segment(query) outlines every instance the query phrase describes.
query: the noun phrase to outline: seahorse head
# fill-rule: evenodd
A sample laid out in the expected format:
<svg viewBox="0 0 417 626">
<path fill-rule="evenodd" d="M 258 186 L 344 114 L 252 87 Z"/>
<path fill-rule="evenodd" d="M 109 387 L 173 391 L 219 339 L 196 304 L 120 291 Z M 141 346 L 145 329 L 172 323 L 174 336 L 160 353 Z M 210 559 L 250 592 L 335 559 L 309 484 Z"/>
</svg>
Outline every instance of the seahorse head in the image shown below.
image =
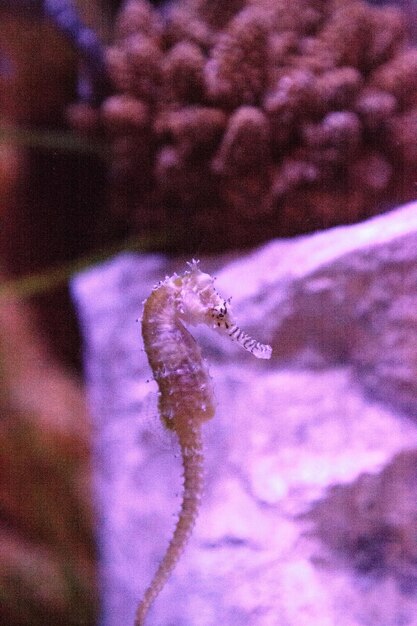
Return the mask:
<svg viewBox="0 0 417 626">
<path fill-rule="evenodd" d="M 271 358 L 272 348 L 268 345 L 262 344 L 253 339 L 236 324 L 230 303 L 230 298 L 224 299 L 216 290 L 214 286 L 214 278 L 208 274 L 200 271 L 197 260 L 189 263 L 190 270 L 182 276 L 175 279 L 175 285 L 177 290 L 177 313 L 182 321 L 191 325 L 204 324 L 211 328 L 227 335 L 256 357 L 263 359 Z"/>
<path fill-rule="evenodd" d="M 214 278 L 208 274 L 201 271 L 198 267 L 198 262 L 193 261 L 190 265 L 190 271 L 185 274 L 182 282 L 178 304 L 179 315 L 184 322 L 192 325 L 203 324 L 215 329 L 224 329 L 226 330 L 235 324 L 230 305 L 230 298 L 226 300 L 219 295 L 214 286 Z"/>
</svg>

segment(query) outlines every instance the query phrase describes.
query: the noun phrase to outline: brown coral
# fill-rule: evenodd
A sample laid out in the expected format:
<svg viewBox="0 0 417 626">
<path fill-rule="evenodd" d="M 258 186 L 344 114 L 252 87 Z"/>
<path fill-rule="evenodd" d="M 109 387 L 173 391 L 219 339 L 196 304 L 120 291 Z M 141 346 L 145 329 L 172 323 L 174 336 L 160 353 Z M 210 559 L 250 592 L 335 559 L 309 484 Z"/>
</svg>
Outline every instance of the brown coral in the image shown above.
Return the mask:
<svg viewBox="0 0 417 626">
<path fill-rule="evenodd" d="M 203 240 L 206 248 L 253 244 L 257 240 L 361 219 L 413 195 L 417 166 L 417 152 L 414 147 L 417 83 L 417 51 L 407 43 L 405 16 L 395 7 L 373 7 L 360 0 L 295 0 L 289 5 L 286 0 L 232 0 L 226 1 L 186 0 L 165 10 L 164 18 L 145 0 L 131 0 L 119 15 L 114 43 L 108 51 L 109 69 L 118 93 L 116 103 L 127 110 L 116 115 L 113 100 L 103 103 L 102 117 L 115 145 L 114 167 L 116 188 L 126 190 L 124 202 L 132 205 L 136 222 L 142 229 L 151 223 L 183 225 L 188 237 L 179 244 L 192 246 Z M 140 128 L 133 131 L 135 115 L 141 117 Z M 146 107 L 146 117 L 139 114 Z"/>
<path fill-rule="evenodd" d="M 211 51 L 209 59 L 205 67 L 205 76 L 207 96 L 211 101 L 221 106 L 234 107 L 240 104 L 257 104 L 265 89 L 267 78 L 267 66 L 265 62 L 267 51 L 267 36 L 268 28 L 266 17 L 259 8 L 249 7 L 240 12 L 221 35 Z"/>
<path fill-rule="evenodd" d="M 266 116 L 258 107 L 242 106 L 235 111 L 230 117 L 226 131 L 224 135 L 217 154 L 214 159 L 213 164 L 214 170 L 225 175 L 233 176 L 252 171 L 261 171 L 270 160 L 269 149 L 269 124 Z"/>
<path fill-rule="evenodd" d="M 203 70 L 205 62 L 204 55 L 198 46 L 191 42 L 179 42 L 170 49 L 166 54 L 163 60 L 162 69 L 162 74 L 163 84 L 165 88 L 164 98 L 167 102 L 188 103 L 200 103 L 204 92 Z"/>
</svg>

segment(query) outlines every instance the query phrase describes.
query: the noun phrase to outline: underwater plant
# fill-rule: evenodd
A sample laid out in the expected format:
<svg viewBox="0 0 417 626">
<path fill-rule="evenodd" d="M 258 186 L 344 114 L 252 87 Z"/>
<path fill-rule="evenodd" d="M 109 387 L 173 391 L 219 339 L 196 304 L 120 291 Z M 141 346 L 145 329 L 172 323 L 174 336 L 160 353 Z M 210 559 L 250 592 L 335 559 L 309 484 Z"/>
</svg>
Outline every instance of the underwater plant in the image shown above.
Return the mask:
<svg viewBox="0 0 417 626">
<path fill-rule="evenodd" d="M 198 262 L 193 260 L 189 265 L 189 270 L 179 276 L 175 274 L 156 285 L 149 298 L 145 301 L 142 320 L 142 332 L 145 350 L 159 390 L 158 408 L 161 419 L 165 427 L 175 432 L 180 446 L 183 469 L 184 484 L 181 509 L 173 535 L 163 558 L 137 609 L 135 626 L 142 626 L 149 608 L 163 587 L 181 555 L 191 534 L 198 512 L 203 484 L 203 448 L 201 427 L 204 422 L 214 416 L 215 408 L 213 389 L 207 365 L 195 340 L 183 325 L 203 324 L 228 336 L 257 358 L 266 359 L 271 358 L 272 348 L 253 339 L 238 327 L 234 320 L 229 300 L 225 300 L 215 291 L 213 277 L 199 270 Z"/>
</svg>

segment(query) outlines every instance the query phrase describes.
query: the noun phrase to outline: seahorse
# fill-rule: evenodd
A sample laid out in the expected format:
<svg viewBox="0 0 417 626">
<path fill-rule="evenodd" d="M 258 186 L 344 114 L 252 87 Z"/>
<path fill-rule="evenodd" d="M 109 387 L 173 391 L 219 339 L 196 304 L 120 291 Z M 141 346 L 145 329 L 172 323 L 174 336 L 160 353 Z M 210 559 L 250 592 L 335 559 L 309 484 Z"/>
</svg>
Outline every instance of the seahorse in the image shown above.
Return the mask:
<svg viewBox="0 0 417 626">
<path fill-rule="evenodd" d="M 157 284 L 144 304 L 142 320 L 142 333 L 145 350 L 158 387 L 158 408 L 161 419 L 165 427 L 175 432 L 180 446 L 184 480 L 182 502 L 178 520 L 169 544 L 156 572 L 136 611 L 135 626 L 142 626 L 150 607 L 167 581 L 187 544 L 197 517 L 203 486 L 203 463 L 202 424 L 214 416 L 215 410 L 213 386 L 206 362 L 196 341 L 184 326 L 202 324 L 227 335 L 256 357 L 268 360 L 271 356 L 272 348 L 253 339 L 236 325 L 234 320 L 229 300 L 222 298 L 214 288 L 214 278 L 200 270 L 198 260 L 188 263 L 189 269 L 181 275 L 174 274 Z"/>
</svg>

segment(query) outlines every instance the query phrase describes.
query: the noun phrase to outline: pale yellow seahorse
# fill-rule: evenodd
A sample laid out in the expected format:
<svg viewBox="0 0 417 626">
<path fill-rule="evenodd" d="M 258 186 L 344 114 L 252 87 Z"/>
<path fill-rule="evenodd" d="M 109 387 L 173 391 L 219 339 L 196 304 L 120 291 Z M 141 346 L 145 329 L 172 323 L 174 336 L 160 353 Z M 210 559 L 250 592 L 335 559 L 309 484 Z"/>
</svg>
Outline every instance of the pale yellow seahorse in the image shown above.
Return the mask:
<svg viewBox="0 0 417 626">
<path fill-rule="evenodd" d="M 159 389 L 158 405 L 160 416 L 165 426 L 177 434 L 181 452 L 184 482 L 181 510 L 173 535 L 163 558 L 137 609 L 135 626 L 142 626 L 151 605 L 165 584 L 183 551 L 190 536 L 198 513 L 203 484 L 203 452 L 201 426 L 203 422 L 213 417 L 215 412 L 213 388 L 207 365 L 196 342 L 183 325 L 204 324 L 227 335 L 258 358 L 270 359 L 272 348 L 253 339 L 238 327 L 234 321 L 229 301 L 222 298 L 215 290 L 213 277 L 200 271 L 197 261 L 193 260 L 184 274 L 168 277 L 156 286 L 144 304 L 142 323 L 142 332 L 145 350 Z"/>
</svg>

